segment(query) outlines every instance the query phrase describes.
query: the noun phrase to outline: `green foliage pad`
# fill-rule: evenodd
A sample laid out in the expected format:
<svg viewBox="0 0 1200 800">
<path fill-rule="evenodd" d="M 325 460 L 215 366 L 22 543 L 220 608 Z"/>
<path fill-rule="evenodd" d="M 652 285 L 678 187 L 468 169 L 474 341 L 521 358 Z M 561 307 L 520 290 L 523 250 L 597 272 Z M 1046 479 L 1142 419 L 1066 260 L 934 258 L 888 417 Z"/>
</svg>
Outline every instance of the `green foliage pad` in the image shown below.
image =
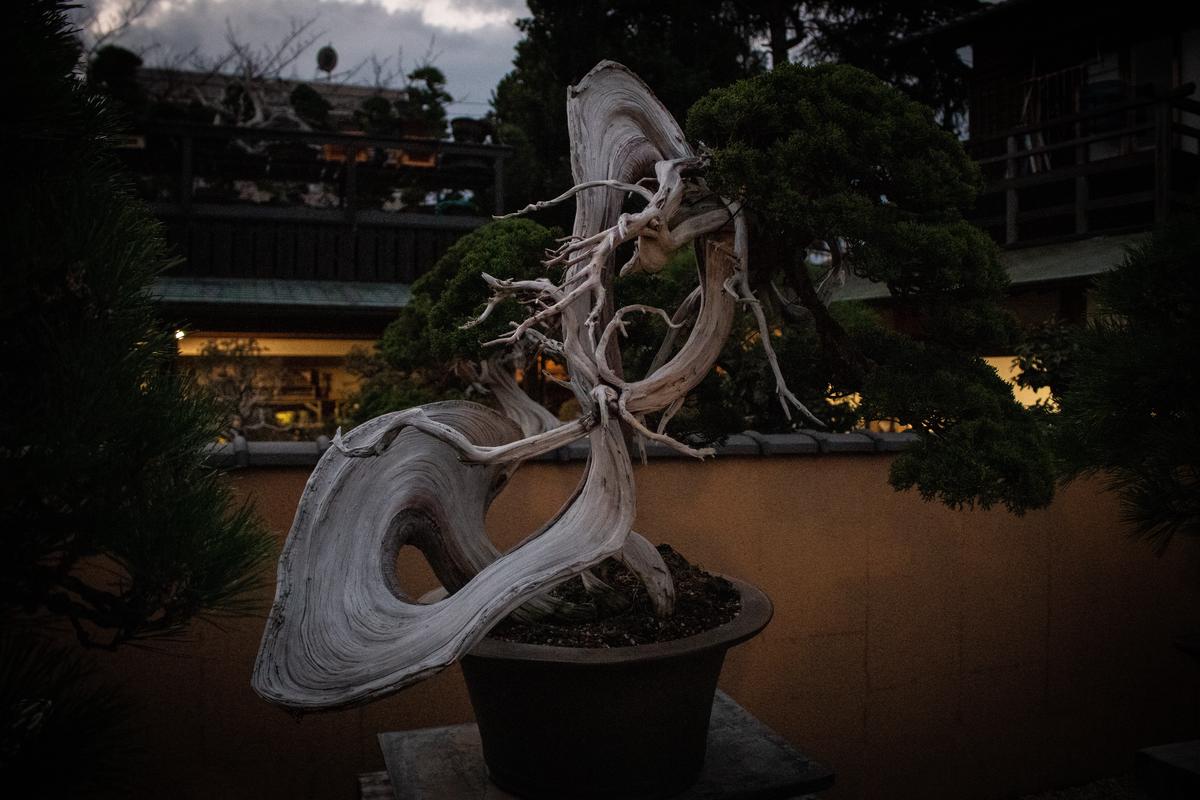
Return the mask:
<svg viewBox="0 0 1200 800">
<path fill-rule="evenodd" d="M 962 217 L 980 187 L 980 173 L 955 138 L 935 124 L 932 111 L 862 70 L 843 65 L 787 66 L 709 93 L 691 108 L 687 132 L 710 155 L 709 184 L 717 193 L 745 202 L 752 224 L 751 260 L 761 296 L 768 296 L 769 281 L 786 281 L 807 313 L 801 325 L 817 333 L 779 348 L 789 386 L 802 397 L 859 394 L 862 419 L 897 419 L 914 427 L 922 441 L 896 459 L 890 479 L 897 488 L 917 488 L 923 496 L 955 506 L 1003 504 L 1015 513 L 1047 504 L 1053 494 L 1052 462 L 1032 415 L 1017 405 L 1008 386 L 978 358 L 979 354 L 1012 352 L 1016 325 L 1000 306 L 1007 281 L 994 243 Z M 853 270 L 858 276 L 887 285 L 894 298 L 891 330 L 860 314 L 827 312 L 817 300 L 805 252 L 814 240 L 832 241 L 847 241 Z"/>
</svg>

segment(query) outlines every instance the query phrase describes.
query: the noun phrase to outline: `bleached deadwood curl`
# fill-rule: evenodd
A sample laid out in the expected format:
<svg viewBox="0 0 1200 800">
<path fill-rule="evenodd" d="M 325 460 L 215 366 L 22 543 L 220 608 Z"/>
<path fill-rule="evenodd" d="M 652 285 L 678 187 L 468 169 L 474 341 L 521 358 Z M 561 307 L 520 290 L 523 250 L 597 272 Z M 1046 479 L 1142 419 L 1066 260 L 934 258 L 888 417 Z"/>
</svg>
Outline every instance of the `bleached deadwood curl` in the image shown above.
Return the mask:
<svg viewBox="0 0 1200 800">
<path fill-rule="evenodd" d="M 717 236 L 709 236 L 705 242 L 699 311 L 683 345 L 659 367 L 641 380 L 627 384 L 622 391 L 627 397 L 626 406 L 631 414 L 642 415 L 666 409 L 697 386 L 709 372 L 730 332 L 736 310 L 736 300 L 724 292 L 725 283 L 733 276 L 739 259 L 735 249 L 736 234 L 725 229 Z M 735 217 L 733 225 L 735 229 L 745 224 L 741 217 Z"/>
<path fill-rule="evenodd" d="M 490 357 L 480 365 L 480 381 L 496 399 L 505 415 L 517 423 L 525 437 L 544 433 L 561 426 L 562 422 L 543 405 L 535 401 L 518 385 L 513 371 L 503 355 Z"/>
<path fill-rule="evenodd" d="M 333 446 L 326 451 L 309 481 L 280 562 L 276 601 L 269 616 L 251 684 L 267 700 L 299 711 L 345 707 L 381 697 L 444 668 L 479 640 L 494 624 L 544 590 L 621 551 L 632 523 L 634 506 L 632 471 L 619 427 L 615 424 L 590 430 L 591 455 L 584 481 L 573 498 L 535 539 L 487 564 L 448 597 L 428 605 L 407 598 L 390 576 L 389 559 L 399 547 L 426 538 L 445 544 L 479 540 L 483 519 L 497 475 L 487 468 L 463 468 L 454 451 L 410 426 L 375 458 L 351 458 Z M 514 425 L 486 408 L 463 404 L 426 406 L 426 416 L 484 447 L 497 447 L 517 434 Z M 371 438 L 391 421 L 387 416 L 360 426 L 364 438 Z"/>
<path fill-rule="evenodd" d="M 599 367 L 601 376 L 612 385 L 620 387 L 626 385 L 625 381 L 619 376 L 614 373 L 604 356 L 608 349 L 610 340 L 614 330 L 625 336 L 627 332 L 627 328 L 624 318 L 627 314 L 637 312 L 660 316 L 666 323 L 669 329 L 676 329 L 682 327 L 682 323 L 675 323 L 672 318 L 663 309 L 642 304 L 633 304 L 621 308 L 613 315 L 601 336 L 594 352 L 594 356 Z"/>
<path fill-rule="evenodd" d="M 337 436 L 309 479 L 279 565 L 277 592 L 251 682 L 258 694 L 294 710 L 334 708 L 373 700 L 427 676 L 457 659 L 508 613 L 544 608 L 546 590 L 610 557 L 619 557 L 646 585 L 657 613 L 668 614 L 674 599 L 667 569 L 655 549 L 630 529 L 636 512 L 632 467 L 622 426 L 693 457 L 711 455 L 675 440 L 643 422 L 647 414 L 663 411 L 668 418 L 712 368 L 741 301 L 747 259 L 746 224 L 736 205 L 711 195 L 699 174 L 704 162 L 693 154 L 674 119 L 638 78 L 617 63 L 602 62 L 567 94 L 574 187 L 550 204 L 575 196 L 574 231 L 548 258 L 547 265 L 563 267 L 562 280 L 485 278 L 494 294 L 481 319 L 510 296 L 527 305 L 529 315 L 491 345 L 551 344 L 564 364 L 584 414 L 573 422 L 553 426 L 545 415 L 532 415 L 518 426 L 500 414 L 470 403 L 438 403 L 385 415 Z M 520 462 L 586 436 L 591 452 L 578 490 L 548 523 L 506 554 L 497 553 L 482 528 L 487 505 Z M 613 311 L 614 253 L 625 242 L 636 243 L 623 273 L 660 270 L 675 249 L 695 242 L 701 255 L 697 291 L 674 315 L 637 303 Z M 638 381 L 625 382 L 613 336 L 633 311 L 660 314 L 672 331 L 691 321 L 686 341 L 677 349 L 664 345 L 652 371 Z M 414 602 L 396 585 L 392 565 L 397 550 L 406 543 L 422 548 L 447 592 Z M 507 408 L 517 397 L 498 371 L 481 378 Z M 647 200 L 641 211 L 621 213 L 627 191 Z"/>
</svg>

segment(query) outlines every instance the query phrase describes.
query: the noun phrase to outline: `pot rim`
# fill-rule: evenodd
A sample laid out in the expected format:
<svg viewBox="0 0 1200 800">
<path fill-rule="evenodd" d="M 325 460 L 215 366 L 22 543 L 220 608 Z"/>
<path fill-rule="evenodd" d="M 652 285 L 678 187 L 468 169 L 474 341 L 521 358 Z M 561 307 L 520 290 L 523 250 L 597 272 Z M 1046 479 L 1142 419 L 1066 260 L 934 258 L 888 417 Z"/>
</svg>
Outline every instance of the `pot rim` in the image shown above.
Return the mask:
<svg viewBox="0 0 1200 800">
<path fill-rule="evenodd" d="M 754 585 L 730 576 L 718 575 L 734 585 L 740 591 L 741 607 L 736 617 L 724 624 L 691 636 L 664 642 L 604 648 L 569 647 L 512 642 L 485 637 L 468 652 L 467 657 L 576 664 L 581 666 L 650 661 L 684 657 L 701 651 L 719 648 L 727 649 L 747 640 L 762 630 L 773 617 L 773 606 L 767 595 Z"/>
</svg>

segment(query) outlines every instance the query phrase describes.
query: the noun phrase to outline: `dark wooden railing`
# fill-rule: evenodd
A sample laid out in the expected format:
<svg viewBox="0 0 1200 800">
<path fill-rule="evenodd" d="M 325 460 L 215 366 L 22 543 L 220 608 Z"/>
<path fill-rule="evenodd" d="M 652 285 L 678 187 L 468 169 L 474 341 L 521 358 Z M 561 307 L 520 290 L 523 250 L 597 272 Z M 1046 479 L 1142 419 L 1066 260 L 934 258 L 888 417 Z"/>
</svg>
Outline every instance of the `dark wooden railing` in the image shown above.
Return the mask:
<svg viewBox="0 0 1200 800">
<path fill-rule="evenodd" d="M 1196 207 L 1200 189 L 1200 115 L 1200 103 L 1180 95 L 1191 92 L 1191 86 L 1170 97 L 1129 100 L 973 138 L 966 146 L 984 172 L 986 187 L 978 202 L 975 221 L 1006 247 L 1035 244 L 1106 233 L 1115 233 L 1149 229 L 1183 207 Z"/>
<path fill-rule="evenodd" d="M 153 212 L 165 223 L 169 238 L 183 260 L 173 273 L 189 276 L 409 282 L 431 266 L 457 238 L 503 210 L 502 164 L 509 147 L 418 139 L 368 137 L 344 134 L 234 128 L 180 126 L 151 128 L 124 138 L 120 150 Z M 424 196 L 442 195 L 442 202 L 425 204 Z"/>
</svg>

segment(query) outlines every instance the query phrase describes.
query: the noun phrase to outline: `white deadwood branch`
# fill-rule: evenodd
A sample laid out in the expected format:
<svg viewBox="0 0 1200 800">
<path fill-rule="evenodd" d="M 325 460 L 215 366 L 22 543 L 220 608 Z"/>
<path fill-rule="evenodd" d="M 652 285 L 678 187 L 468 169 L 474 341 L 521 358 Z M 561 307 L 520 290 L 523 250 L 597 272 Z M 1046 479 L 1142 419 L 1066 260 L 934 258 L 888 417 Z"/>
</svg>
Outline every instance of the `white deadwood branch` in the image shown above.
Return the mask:
<svg viewBox="0 0 1200 800">
<path fill-rule="evenodd" d="M 771 333 L 761 303 L 754 294 L 749 285 L 748 269 L 743 255 L 746 249 L 743 244 L 735 255 L 739 263 L 738 269 L 725 285 L 725 290 L 749 306 L 755 317 L 761 342 L 776 383 L 776 392 L 786 419 L 791 420 L 790 404 L 800 411 L 805 418 L 820 427 L 824 427 L 824 423 L 814 416 L 800 400 L 788 389 L 771 342 Z"/>
<path fill-rule="evenodd" d="M 548 259 L 565 269 L 561 280 L 506 281 L 488 277 L 494 296 L 483 317 L 503 298 L 514 297 L 529 305 L 529 316 L 492 344 L 511 346 L 527 338 L 552 343 L 566 365 L 572 390 L 584 409 L 581 419 L 546 429 L 546 419 L 517 424 L 471 402 L 439 403 L 382 416 L 336 437 L 309 479 L 279 565 L 276 599 L 267 624 L 251 683 L 269 701 L 298 710 L 342 707 L 382 697 L 442 669 L 471 648 L 497 622 L 518 609 L 537 611 L 547 590 L 610 557 L 620 557 L 646 585 L 658 614 L 670 612 L 674 592 L 660 555 L 630 528 L 636 513 L 633 477 L 622 422 L 646 437 L 696 457 L 707 455 L 644 426 L 645 415 L 663 410 L 668 417 L 711 369 L 731 326 L 739 299 L 724 290 L 736 287 L 747 262 L 745 222 L 735 206 L 713 197 L 693 171 L 703 163 L 690 150 L 677 123 L 640 80 L 622 66 L 604 61 L 568 92 L 568 115 L 575 187 L 552 204 L 576 196 L 574 231 Z M 488 503 L 519 462 L 587 436 L 591 451 L 580 486 L 551 521 L 501 556 L 489 542 L 482 526 Z M 647 306 L 629 306 L 614 313 L 611 300 L 617 247 L 632 240 L 636 252 L 622 272 L 660 270 L 673 250 L 696 241 L 703 254 L 698 294 L 672 316 Z M 638 382 L 622 381 L 618 348 L 609 345 L 627 313 L 639 311 L 661 314 L 674 330 L 691 317 L 695 313 L 686 341 Z M 414 601 L 397 585 L 392 564 L 398 548 L 410 544 L 422 549 L 448 593 Z M 620 213 L 626 192 L 639 193 L 648 203 L 640 212 Z M 538 330 L 557 323 L 558 341 Z M 504 394 L 514 387 L 492 380 Z"/>
<path fill-rule="evenodd" d="M 474 443 L 462 432 L 426 413 L 427 405 L 381 416 L 371 421 L 381 423 L 368 430 L 365 423 L 345 435 L 338 429 L 330 446 L 348 458 L 367 458 L 384 454 L 405 428 L 413 428 L 451 446 L 456 450 L 461 460 L 478 464 L 514 464 L 559 448 L 586 436 L 595 426 L 595 421 L 588 415 L 547 431 L 495 446 L 481 446 Z"/>
<path fill-rule="evenodd" d="M 561 426 L 562 422 L 542 404 L 534 401 L 517 383 L 515 375 L 502 354 L 486 359 L 480 366 L 479 374 L 481 383 L 490 391 L 500 405 L 505 415 L 516 422 L 526 437 L 547 432 Z"/>
<path fill-rule="evenodd" d="M 653 194 L 644 187 L 638 184 L 630 184 L 619 181 L 609 180 L 596 180 L 585 182 L 575 186 L 553 199 L 532 203 L 517 211 L 502 215 L 494 216 L 496 220 L 506 219 L 556 206 L 573 197 L 581 191 L 594 188 L 606 188 L 626 193 L 636 193 L 648 202 L 653 202 Z"/>
<path fill-rule="evenodd" d="M 647 540 L 636 532 L 631 531 L 627 538 L 624 546 L 617 557 L 628 568 L 637 575 L 647 589 L 652 606 L 659 617 L 668 617 L 673 613 L 676 597 L 675 588 L 668 569 L 657 549 Z"/>
</svg>

